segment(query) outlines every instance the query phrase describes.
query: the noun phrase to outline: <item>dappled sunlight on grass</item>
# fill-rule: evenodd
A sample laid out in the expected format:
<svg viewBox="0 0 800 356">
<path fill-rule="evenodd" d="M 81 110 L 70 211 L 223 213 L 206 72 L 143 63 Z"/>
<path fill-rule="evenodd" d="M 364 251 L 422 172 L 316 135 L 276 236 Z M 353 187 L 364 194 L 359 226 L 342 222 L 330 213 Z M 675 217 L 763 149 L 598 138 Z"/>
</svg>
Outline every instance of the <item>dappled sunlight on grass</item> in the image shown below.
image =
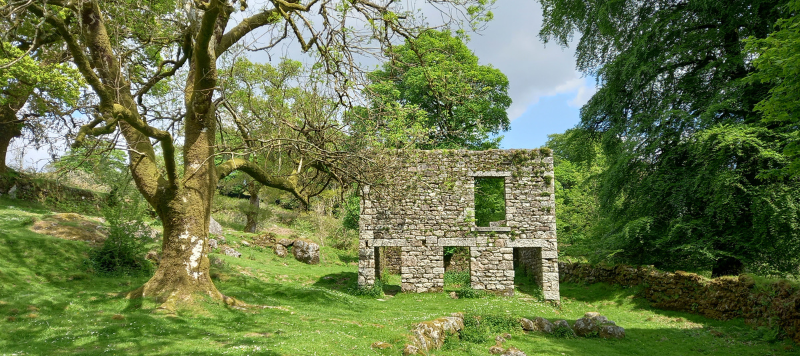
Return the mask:
<svg viewBox="0 0 800 356">
<path fill-rule="evenodd" d="M 101 277 L 90 272 L 85 262 L 89 246 L 84 242 L 59 239 L 31 232 L 28 227 L 48 210 L 0 198 L 0 332 L 0 352 L 37 355 L 141 354 L 164 355 L 189 354 L 264 355 L 399 355 L 413 324 L 458 312 L 532 318 L 539 316 L 573 322 L 587 311 L 598 311 L 627 329 L 627 339 L 614 341 L 598 339 L 565 339 L 534 333 L 515 332 L 505 346 L 515 346 L 530 355 L 692 355 L 789 355 L 798 350 L 788 342 L 768 343 L 760 340 L 753 330 L 740 320 L 721 322 L 690 314 L 651 309 L 645 301 L 634 297 L 636 291 L 599 284 L 590 286 L 567 284 L 560 287 L 564 298 L 560 307 L 541 302 L 528 279 L 518 278 L 516 296 L 472 299 L 451 299 L 447 293 L 413 294 L 399 292 L 400 276 L 384 275 L 384 294 L 378 298 L 351 294 L 357 280 L 356 254 L 323 247 L 323 264 L 305 265 L 290 258 L 278 258 L 270 249 L 238 244 L 247 234 L 228 234 L 228 243 L 236 245 L 243 258 L 213 254 L 212 277 L 221 292 L 247 303 L 248 307 L 241 310 L 210 301 L 201 301 L 193 308 L 167 314 L 156 312 L 158 304 L 148 299 L 127 299 L 119 295 L 143 284 L 148 277 Z M 456 339 L 430 355 L 487 355 L 492 339 L 483 344 L 460 342 Z M 389 343 L 393 347 L 382 351 L 370 346 L 377 341 Z"/>
</svg>

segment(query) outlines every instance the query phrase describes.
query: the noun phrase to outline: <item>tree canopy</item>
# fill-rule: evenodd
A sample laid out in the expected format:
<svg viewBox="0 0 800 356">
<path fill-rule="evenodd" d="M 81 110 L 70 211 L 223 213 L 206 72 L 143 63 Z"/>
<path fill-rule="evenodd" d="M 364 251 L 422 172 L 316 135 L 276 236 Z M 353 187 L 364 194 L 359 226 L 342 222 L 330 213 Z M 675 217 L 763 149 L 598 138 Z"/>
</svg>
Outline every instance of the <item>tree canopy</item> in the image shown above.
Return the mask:
<svg viewBox="0 0 800 356">
<path fill-rule="evenodd" d="M 164 1 L 69 1 L 49 0 L 44 2 L 6 1 L 0 2 L 3 25 L 11 33 L 27 27 L 59 40 L 51 46 L 67 49 L 67 57 L 90 89 L 88 121 L 78 132 L 75 142 L 80 145 L 89 139 L 118 133 L 126 143 L 131 174 L 139 191 L 164 224 L 162 257 L 153 277 L 129 296 L 156 297 L 166 309 L 190 302 L 199 294 L 230 303 L 238 302 L 222 295 L 210 280 L 207 237 L 211 203 L 218 179 L 238 170 L 246 173 L 264 185 L 293 192 L 300 189 L 294 180 L 279 176 L 248 159 L 249 155 L 235 155 L 217 163 L 220 128 L 217 108 L 223 104 L 219 95 L 220 73 L 217 62 L 239 50 L 267 51 L 287 39 L 295 41 L 303 51 L 311 53 L 338 94 L 337 102 L 347 104 L 359 81 L 359 55 L 379 55 L 393 43 L 416 37 L 427 29 L 424 16 L 393 1 L 312 1 L 305 3 L 290 0 L 252 1 L 240 0 Z M 473 26 L 491 17 L 489 10 L 491 3 L 483 0 L 435 3 L 449 26 Z M 255 42 L 244 41 L 249 34 L 257 34 Z"/>
<path fill-rule="evenodd" d="M 598 78 L 599 90 L 581 110 L 580 129 L 601 144 L 609 166 L 603 173 L 599 199 L 603 213 L 603 226 L 593 236 L 603 242 L 605 257 L 670 268 L 697 269 L 712 268 L 715 274 L 735 273 L 743 266 L 775 273 L 791 273 L 797 270 L 800 239 L 795 230 L 800 217 L 797 179 L 765 175 L 770 171 L 784 169 L 790 161 L 782 155 L 793 135 L 791 126 L 763 121 L 757 105 L 776 85 L 770 80 L 745 80 L 756 69 L 743 41 L 749 38 L 767 38 L 780 18 L 791 15 L 786 1 L 727 1 L 705 0 L 613 1 L 541 0 L 545 16 L 541 37 L 566 46 L 576 32 L 580 37 L 576 48 L 577 68 Z"/>
<path fill-rule="evenodd" d="M 489 65 L 479 65 L 478 59 L 459 37 L 455 37 L 448 31 L 428 30 L 415 39 L 406 39 L 404 44 L 392 47 L 388 51 L 389 60 L 380 69 L 370 73 L 371 85 L 365 90 L 375 105 L 384 105 L 388 102 L 421 110 L 421 114 L 414 117 L 415 121 L 428 130 L 429 140 L 421 148 L 460 148 L 479 149 L 498 148 L 501 137 L 495 137 L 499 132 L 508 130 L 510 124 L 506 111 L 512 102 L 508 94 L 508 79 L 501 71 Z"/>
</svg>

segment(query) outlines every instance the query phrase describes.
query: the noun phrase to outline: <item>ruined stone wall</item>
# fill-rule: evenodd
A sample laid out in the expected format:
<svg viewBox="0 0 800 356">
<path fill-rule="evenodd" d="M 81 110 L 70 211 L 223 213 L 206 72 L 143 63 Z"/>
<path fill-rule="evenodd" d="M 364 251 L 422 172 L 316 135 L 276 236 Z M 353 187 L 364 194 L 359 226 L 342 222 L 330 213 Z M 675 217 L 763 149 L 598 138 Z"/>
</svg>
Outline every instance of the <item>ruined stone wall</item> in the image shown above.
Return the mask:
<svg viewBox="0 0 800 356">
<path fill-rule="evenodd" d="M 651 302 L 653 307 L 666 309 L 683 311 L 723 320 L 741 317 L 751 326 L 781 327 L 787 336 L 800 344 L 800 287 L 785 280 L 778 280 L 760 285 L 749 275 L 729 276 L 710 279 L 696 274 L 679 271 L 673 273 L 658 270 L 651 266 L 638 266 L 618 265 L 612 266 L 577 263 L 562 263 L 559 267 L 562 282 L 584 283 L 596 283 L 601 282 L 620 285 L 625 287 L 644 286 L 639 292 L 639 296 Z"/>
<path fill-rule="evenodd" d="M 541 271 L 545 299 L 559 300 L 552 159 L 549 150 L 500 150 L 478 151 L 450 150 L 424 151 L 388 151 L 394 157 L 388 170 L 393 172 L 387 184 L 368 187 L 362 191 L 362 209 L 360 221 L 360 243 L 359 284 L 366 287 L 375 283 L 374 247 L 393 246 L 400 248 L 402 287 L 404 291 L 426 292 L 442 290 L 444 269 L 442 254 L 445 246 L 470 246 L 470 268 L 473 288 L 503 294 L 513 294 L 513 248 L 537 248 L 541 253 L 534 263 Z M 476 177 L 501 177 L 505 183 L 506 216 L 503 226 L 475 227 L 474 185 Z"/>
<path fill-rule="evenodd" d="M 382 256 L 386 262 L 383 266 L 385 271 L 392 274 L 400 274 L 401 265 L 402 261 L 401 256 L 401 247 L 397 246 L 384 247 L 384 253 Z"/>
</svg>

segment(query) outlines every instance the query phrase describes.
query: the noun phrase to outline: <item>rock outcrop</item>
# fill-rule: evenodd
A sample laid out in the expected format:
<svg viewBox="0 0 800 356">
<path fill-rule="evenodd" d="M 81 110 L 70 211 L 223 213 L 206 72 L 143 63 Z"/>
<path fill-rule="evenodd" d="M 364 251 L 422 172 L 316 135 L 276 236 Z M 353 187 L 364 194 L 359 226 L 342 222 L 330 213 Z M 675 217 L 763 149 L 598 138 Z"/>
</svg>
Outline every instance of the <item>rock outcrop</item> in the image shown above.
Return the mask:
<svg viewBox="0 0 800 356">
<path fill-rule="evenodd" d="M 439 349 L 444 343 L 445 338 L 449 335 L 454 335 L 461 331 L 464 327 L 464 321 L 463 314 L 459 313 L 455 313 L 448 317 L 439 318 L 434 320 L 422 322 L 418 324 L 411 330 L 413 337 L 413 344 L 406 345 L 404 351 L 404 355 L 417 354 L 422 353 L 427 354 L 428 351 Z M 413 353 L 406 353 L 411 350 L 417 350 Z"/>
<path fill-rule="evenodd" d="M 319 254 L 320 250 L 319 245 L 309 240 L 303 239 L 299 239 L 294 241 L 292 249 L 293 256 L 299 261 L 308 264 L 319 264 L 320 260 Z"/>
<path fill-rule="evenodd" d="M 228 246 L 221 246 L 220 251 L 224 254 L 228 256 L 239 258 L 243 255 L 242 254 L 234 249 Z"/>
<path fill-rule="evenodd" d="M 213 217 L 210 217 L 209 226 L 209 234 L 217 236 L 222 235 L 223 231 L 223 229 L 221 225 L 216 221 L 215 221 Z"/>
</svg>

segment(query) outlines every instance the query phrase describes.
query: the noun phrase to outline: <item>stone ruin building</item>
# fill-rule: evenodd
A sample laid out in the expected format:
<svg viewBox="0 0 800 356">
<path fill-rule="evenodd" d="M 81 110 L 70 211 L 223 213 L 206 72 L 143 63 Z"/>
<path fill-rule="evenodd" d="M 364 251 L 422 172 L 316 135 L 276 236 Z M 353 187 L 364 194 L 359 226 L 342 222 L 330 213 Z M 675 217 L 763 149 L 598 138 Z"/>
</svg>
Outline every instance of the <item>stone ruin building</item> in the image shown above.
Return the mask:
<svg viewBox="0 0 800 356">
<path fill-rule="evenodd" d="M 389 183 L 380 186 L 366 187 L 362 190 L 361 202 L 358 282 L 360 287 L 370 288 L 380 276 L 385 263 L 393 260 L 380 256 L 391 250 L 398 250 L 403 292 L 441 292 L 444 285 L 444 248 L 450 246 L 469 247 L 469 268 L 472 288 L 504 295 L 513 295 L 515 268 L 532 274 L 541 287 L 546 300 L 559 301 L 559 294 L 553 172 L 553 159 L 549 149 L 536 150 L 496 150 L 482 151 L 448 150 L 423 151 L 413 150 L 392 152 Z M 505 219 L 481 228 L 475 224 L 475 184 L 478 179 L 501 179 L 504 185 Z"/>
</svg>

